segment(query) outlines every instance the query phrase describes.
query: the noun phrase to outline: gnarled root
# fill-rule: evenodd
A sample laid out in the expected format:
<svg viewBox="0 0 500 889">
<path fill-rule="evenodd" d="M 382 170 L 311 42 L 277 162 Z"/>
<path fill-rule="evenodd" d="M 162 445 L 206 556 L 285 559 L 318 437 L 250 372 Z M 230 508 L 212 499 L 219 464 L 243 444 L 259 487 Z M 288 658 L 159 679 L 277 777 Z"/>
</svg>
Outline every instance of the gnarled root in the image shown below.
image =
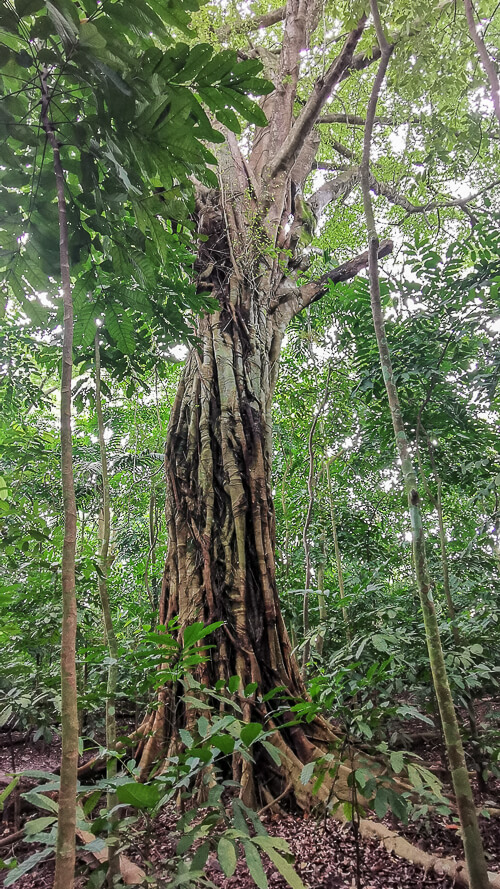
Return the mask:
<svg viewBox="0 0 500 889">
<path fill-rule="evenodd" d="M 432 871 L 439 875 L 445 875 L 451 878 L 457 886 L 469 887 L 469 879 L 466 862 L 449 858 L 444 858 L 430 854 L 419 848 L 394 831 L 382 824 L 368 819 L 360 819 L 359 828 L 361 835 L 366 838 L 377 838 L 386 850 L 403 859 L 423 868 L 425 872 Z M 491 889 L 500 889 L 500 874 L 489 872 L 488 875 Z M 338 810 L 332 816 L 337 820 L 345 823 L 346 819 L 342 811 Z"/>
</svg>

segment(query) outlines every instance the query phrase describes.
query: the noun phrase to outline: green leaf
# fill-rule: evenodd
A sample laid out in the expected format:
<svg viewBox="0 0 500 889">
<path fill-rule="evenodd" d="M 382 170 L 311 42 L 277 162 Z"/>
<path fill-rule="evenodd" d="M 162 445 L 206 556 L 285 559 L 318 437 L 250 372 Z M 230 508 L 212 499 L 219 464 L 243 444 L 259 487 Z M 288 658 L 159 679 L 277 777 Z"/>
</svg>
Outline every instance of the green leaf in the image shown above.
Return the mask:
<svg viewBox="0 0 500 889">
<path fill-rule="evenodd" d="M 97 328 L 96 323 L 96 319 L 100 313 L 100 305 L 87 301 L 77 310 L 74 328 L 74 342 L 75 346 L 84 349 L 91 345 L 94 341 Z"/>
<path fill-rule="evenodd" d="M 246 862 L 251 876 L 257 886 L 261 889 L 267 889 L 268 883 L 266 875 L 264 871 L 259 850 L 254 843 L 250 840 L 243 839 L 242 841 L 245 853 Z"/>
<path fill-rule="evenodd" d="M 272 743 L 267 740 L 262 740 L 261 743 L 276 765 L 281 766 L 282 762 L 281 755 L 279 751 Z"/>
<path fill-rule="evenodd" d="M 371 638 L 372 643 L 376 649 L 381 652 L 387 652 L 387 643 L 386 639 L 383 635 L 379 634 L 374 634 Z"/>
<path fill-rule="evenodd" d="M 17 786 L 20 780 L 20 776 L 16 776 L 10 782 L 2 791 L 0 794 L 0 812 L 3 811 L 5 801 L 10 795 Z"/>
<path fill-rule="evenodd" d="M 179 732 L 180 737 L 184 745 L 189 749 L 194 747 L 194 741 L 190 732 L 185 729 L 180 729 Z"/>
<path fill-rule="evenodd" d="M 21 795 L 36 808 L 40 808 L 54 813 L 58 813 L 58 805 L 56 801 L 40 793 L 35 790 L 31 790 Z"/>
<path fill-rule="evenodd" d="M 191 869 L 194 871 L 201 871 L 204 867 L 208 858 L 211 846 L 210 841 L 206 841 L 200 845 L 193 857 L 191 864 Z"/>
<path fill-rule="evenodd" d="M 275 848 L 271 848 L 266 850 L 269 857 L 279 872 L 284 878 L 292 889 L 306 889 L 305 885 L 291 863 L 289 863 Z"/>
<path fill-rule="evenodd" d="M 387 788 L 382 787 L 378 789 L 374 802 L 374 808 L 376 813 L 380 819 L 383 819 L 385 816 L 389 807 L 389 800 L 388 798 L 389 794 Z"/>
<path fill-rule="evenodd" d="M 123 308 L 119 315 L 114 305 L 106 306 L 105 315 L 105 322 L 107 331 L 117 348 L 125 355 L 132 355 L 135 349 L 134 325 L 132 320 Z"/>
<path fill-rule="evenodd" d="M 404 767 L 404 753 L 401 751 L 391 751 L 390 756 L 390 761 L 391 767 L 396 774 L 400 774 Z"/>
<path fill-rule="evenodd" d="M 1 475 L 0 477 L 0 500 L 6 500 L 8 497 L 8 491 L 7 484 L 5 480 Z"/>
<path fill-rule="evenodd" d="M 89 22 L 80 23 L 79 32 L 80 44 L 95 50 L 100 50 L 106 48 L 106 40 L 93 23 Z"/>
<path fill-rule="evenodd" d="M 210 744 L 218 749 L 225 754 L 230 754 L 233 752 L 235 744 L 235 739 L 230 735 L 217 734 L 210 738 Z"/>
<path fill-rule="evenodd" d="M 261 723 L 248 723 L 242 728 L 240 737 L 242 741 L 246 746 L 250 746 L 263 731 Z"/>
<path fill-rule="evenodd" d="M 483 653 L 483 647 L 479 644 L 473 644 L 468 649 L 470 653 L 477 655 L 482 655 Z"/>
<path fill-rule="evenodd" d="M 237 864 L 237 855 L 235 843 L 223 836 L 219 841 L 217 848 L 217 854 L 219 862 L 224 873 L 227 878 L 230 878 L 235 872 Z"/>
<path fill-rule="evenodd" d="M 312 777 L 315 769 L 316 762 L 314 760 L 303 766 L 301 773 L 300 780 L 303 785 L 308 784 Z"/>
<path fill-rule="evenodd" d="M 241 127 L 238 118 L 232 109 L 220 109 L 215 112 L 216 119 L 233 132 L 237 134 L 241 133 Z"/>
<path fill-rule="evenodd" d="M 222 622 L 218 621 L 206 626 L 199 622 L 190 625 L 185 628 L 183 636 L 184 646 L 185 649 L 191 647 L 211 633 L 222 625 Z"/>
<path fill-rule="evenodd" d="M 50 816 L 43 816 L 27 822 L 25 826 L 25 834 L 28 836 L 32 836 L 44 830 L 48 827 L 57 822 L 57 818 Z"/>
<path fill-rule="evenodd" d="M 229 679 L 227 684 L 228 688 L 231 693 L 236 693 L 240 687 L 241 681 L 239 676 L 233 674 Z"/>
<path fill-rule="evenodd" d="M 393 792 L 390 796 L 390 808 L 395 817 L 404 823 L 407 823 L 408 817 L 407 802 L 404 797 Z"/>
<path fill-rule="evenodd" d="M 126 784 L 117 785 L 116 794 L 120 803 L 132 806 L 139 809 L 153 808 L 158 802 L 160 798 L 160 792 L 157 786 L 152 784 L 148 785 L 133 781 Z"/>
<path fill-rule="evenodd" d="M 8 887 L 12 885 L 20 879 L 24 875 L 33 869 L 38 864 L 49 856 L 54 854 L 54 849 L 49 846 L 44 849 L 32 855 L 8 873 L 4 881 L 4 886 Z"/>
</svg>

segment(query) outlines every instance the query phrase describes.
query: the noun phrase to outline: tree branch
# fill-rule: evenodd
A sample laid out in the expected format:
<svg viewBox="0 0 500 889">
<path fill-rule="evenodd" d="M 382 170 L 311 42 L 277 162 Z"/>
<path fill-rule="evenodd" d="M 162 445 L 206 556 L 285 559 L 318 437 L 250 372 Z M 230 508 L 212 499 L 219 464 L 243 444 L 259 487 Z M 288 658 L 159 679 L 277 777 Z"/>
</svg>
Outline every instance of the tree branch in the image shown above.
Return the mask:
<svg viewBox="0 0 500 889">
<path fill-rule="evenodd" d="M 290 319 L 306 307 L 319 300 L 328 290 L 331 285 L 347 281 L 354 277 L 368 266 L 368 250 L 358 255 L 323 275 L 318 281 L 308 283 L 300 287 L 294 287 L 289 279 L 277 292 L 277 297 L 269 306 L 269 314 L 273 313 L 280 307 L 284 307 L 286 316 Z M 388 239 L 381 242 L 378 255 L 381 259 L 393 252 L 393 242 Z"/>
<path fill-rule="evenodd" d="M 366 118 L 358 115 L 343 113 L 331 113 L 322 115 L 318 119 L 317 123 L 322 124 L 346 124 L 356 126 L 365 126 L 366 122 Z M 387 117 L 379 117 L 375 119 L 374 123 L 385 126 L 389 125 L 394 126 L 396 123 L 394 119 Z M 401 123 L 405 123 L 408 121 L 404 121 Z"/>
<path fill-rule="evenodd" d="M 318 220 L 327 205 L 341 196 L 347 196 L 353 188 L 360 180 L 360 168 L 358 166 L 350 168 L 333 179 L 328 180 L 320 186 L 308 200 L 308 204 Z"/>
<path fill-rule="evenodd" d="M 326 100 L 340 81 L 347 68 L 352 67 L 354 50 L 360 39 L 366 23 L 366 18 L 364 14 L 357 26 L 349 35 L 340 54 L 327 71 L 324 77 L 320 77 L 316 82 L 312 92 L 275 158 L 268 168 L 266 178 L 271 181 L 280 171 L 291 169 L 301 145 L 312 129 Z"/>
<path fill-rule="evenodd" d="M 361 166 L 350 168 L 333 179 L 327 181 L 309 198 L 308 203 L 318 219 L 319 217 L 329 203 L 341 196 L 346 196 L 361 180 Z M 370 189 L 374 194 L 384 196 L 387 200 L 404 208 L 409 213 L 424 212 L 428 207 L 419 207 L 413 204 L 391 184 L 378 182 L 370 171 Z"/>
<path fill-rule="evenodd" d="M 496 116 L 500 125 L 500 85 L 496 69 L 494 64 L 490 57 L 484 41 L 477 31 L 471 0 L 464 0 L 465 11 L 470 35 L 475 45 L 482 64 L 488 79 L 491 91 L 492 99 Z"/>
<path fill-rule="evenodd" d="M 284 20 L 286 13 L 286 4 L 277 9 L 266 14 L 261 15 L 254 18 L 243 19 L 236 25 L 223 27 L 217 33 L 218 39 L 223 40 L 227 39 L 232 34 L 254 31 L 272 26 Z"/>
<path fill-rule="evenodd" d="M 379 182 L 370 170 L 369 175 L 369 187 L 371 192 L 379 196 L 383 196 L 390 202 L 403 208 L 410 215 L 431 211 L 458 207 L 467 213 L 467 205 L 481 195 L 500 184 L 500 180 L 496 180 L 466 197 L 439 201 L 434 199 L 426 204 L 414 204 L 392 184 Z M 317 219 L 321 216 L 328 204 L 340 197 L 346 197 L 354 187 L 361 182 L 361 166 L 355 166 L 341 172 L 334 179 L 330 179 L 323 183 L 309 199 L 307 203 Z M 316 164 L 317 169 L 336 171 L 335 165 L 324 163 Z"/>
</svg>

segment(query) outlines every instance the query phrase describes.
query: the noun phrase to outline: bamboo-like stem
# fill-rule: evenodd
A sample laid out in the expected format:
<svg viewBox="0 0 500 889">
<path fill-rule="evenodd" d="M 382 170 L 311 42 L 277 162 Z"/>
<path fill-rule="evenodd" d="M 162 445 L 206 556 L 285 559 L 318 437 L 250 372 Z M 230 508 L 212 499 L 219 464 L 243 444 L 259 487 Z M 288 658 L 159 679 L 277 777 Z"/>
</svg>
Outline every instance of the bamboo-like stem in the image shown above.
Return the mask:
<svg viewBox="0 0 500 889">
<path fill-rule="evenodd" d="M 117 761 L 112 752 L 116 747 L 117 732 L 116 727 L 116 695 L 118 675 L 118 645 L 113 623 L 109 599 L 107 580 L 109 564 L 111 529 L 110 494 L 101 392 L 101 369 L 98 333 L 95 334 L 95 360 L 96 408 L 101 465 L 103 497 L 99 526 L 100 545 L 98 585 L 110 661 L 108 668 L 105 717 L 106 731 L 106 745 L 108 752 L 106 767 L 107 780 L 113 781 L 117 772 Z M 108 850 L 108 873 L 107 877 L 109 889 L 113 889 L 115 876 L 120 876 L 120 862 L 118 848 L 117 819 L 115 815 L 109 815 L 108 839 L 111 840 Z M 107 795 L 107 803 L 108 813 L 117 805 L 116 793 L 110 790 Z"/>
<path fill-rule="evenodd" d="M 381 50 L 381 60 L 369 101 L 364 139 L 362 170 L 363 201 L 368 235 L 370 292 L 373 320 L 381 364 L 408 501 L 411 524 L 416 577 L 423 615 L 432 676 L 441 717 L 462 832 L 471 889 L 488 889 L 489 882 L 483 846 L 457 718 L 449 684 L 428 571 L 424 534 L 417 481 L 404 424 L 386 333 L 381 301 L 378 261 L 379 244 L 370 191 L 370 155 L 373 126 L 378 98 L 391 55 L 391 50 L 384 33 L 376 0 L 371 0 L 371 9 Z"/>
<path fill-rule="evenodd" d="M 74 485 L 72 444 L 72 388 L 73 308 L 70 272 L 65 182 L 59 147 L 50 112 L 50 95 L 47 81 L 48 71 L 45 67 L 40 76 L 41 98 L 41 122 L 52 151 L 57 195 L 62 296 L 64 309 L 60 415 L 61 421 L 61 471 L 64 517 L 64 536 L 62 556 L 62 600 L 63 608 L 61 642 L 61 701 L 62 747 L 54 889 L 72 889 L 74 882 L 75 854 L 77 770 L 78 764 L 78 728 L 76 650 L 77 614 L 75 565 L 76 551 L 77 515 Z"/>
</svg>

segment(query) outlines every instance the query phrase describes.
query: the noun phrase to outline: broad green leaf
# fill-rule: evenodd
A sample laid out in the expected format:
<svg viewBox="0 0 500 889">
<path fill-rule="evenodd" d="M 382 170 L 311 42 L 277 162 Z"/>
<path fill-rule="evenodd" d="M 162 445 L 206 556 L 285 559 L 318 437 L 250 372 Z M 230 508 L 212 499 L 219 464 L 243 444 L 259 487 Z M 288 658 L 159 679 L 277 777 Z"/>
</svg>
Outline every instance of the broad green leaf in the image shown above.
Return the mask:
<svg viewBox="0 0 500 889">
<path fill-rule="evenodd" d="M 240 736 L 242 741 L 246 746 L 250 746 L 258 737 L 263 731 L 261 723 L 247 723 L 241 730 L 241 734 Z"/>
<path fill-rule="evenodd" d="M 22 794 L 25 799 L 34 806 L 54 813 L 58 813 L 58 803 L 51 798 L 40 793 L 35 790 L 32 790 Z"/>
<path fill-rule="evenodd" d="M 244 848 L 247 865 L 252 878 L 259 889 L 267 889 L 268 885 L 267 878 L 262 863 L 260 852 L 254 843 L 250 840 L 243 839 L 242 842 Z"/>
<path fill-rule="evenodd" d="M 217 848 L 217 854 L 219 862 L 226 877 L 229 878 L 234 874 L 237 864 L 237 855 L 235 843 L 223 836 L 219 841 Z"/>
<path fill-rule="evenodd" d="M 74 342 L 75 346 L 84 349 L 91 345 L 94 341 L 97 329 L 96 320 L 102 309 L 98 303 L 87 301 L 77 310 L 74 326 Z"/>
<path fill-rule="evenodd" d="M 114 305 L 108 305 L 105 310 L 105 323 L 107 332 L 119 350 L 125 355 L 131 355 L 135 349 L 134 325 L 126 310 L 122 310 L 119 315 Z"/>
<path fill-rule="evenodd" d="M 50 846 L 49 846 L 30 856 L 8 873 L 4 880 L 4 886 L 8 887 L 12 885 L 16 882 L 23 876 L 31 871 L 35 866 L 48 857 L 54 854 L 54 849 Z"/>
<path fill-rule="evenodd" d="M 210 738 L 210 744 L 218 749 L 225 754 L 229 754 L 233 752 L 235 744 L 235 739 L 230 735 L 217 734 Z"/>
<path fill-rule="evenodd" d="M 157 786 L 143 784 L 133 781 L 133 782 L 118 785 L 116 792 L 117 797 L 120 803 L 132 806 L 139 809 L 144 809 L 153 808 L 158 802 L 160 798 L 160 792 Z"/>
<path fill-rule="evenodd" d="M 306 889 L 305 885 L 292 865 L 273 847 L 266 849 L 267 854 L 279 872 L 284 878 L 292 889 Z"/>
<path fill-rule="evenodd" d="M 25 834 L 28 836 L 32 836 L 43 831 L 48 827 L 57 822 L 57 818 L 50 816 L 44 816 L 28 821 L 25 826 Z"/>
<path fill-rule="evenodd" d="M 400 774 L 404 767 L 404 753 L 400 751 L 391 751 L 390 756 L 390 761 L 391 767 L 396 774 Z"/>
</svg>

